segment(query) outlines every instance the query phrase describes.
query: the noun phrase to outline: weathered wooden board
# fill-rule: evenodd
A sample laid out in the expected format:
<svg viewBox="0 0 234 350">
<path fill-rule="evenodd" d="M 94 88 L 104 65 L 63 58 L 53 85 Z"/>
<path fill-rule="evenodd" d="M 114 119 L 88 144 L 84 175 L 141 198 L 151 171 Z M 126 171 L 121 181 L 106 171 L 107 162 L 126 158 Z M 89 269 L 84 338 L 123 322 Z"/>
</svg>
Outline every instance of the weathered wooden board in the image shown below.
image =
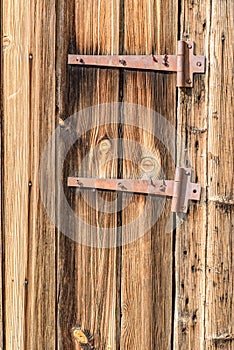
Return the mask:
<svg viewBox="0 0 234 350">
<path fill-rule="evenodd" d="M 0 0 L 0 10 L 4 65 L 0 59 L 1 171 L 0 178 L 1 184 L 0 273 L 0 349 L 81 349 L 73 334 L 73 326 L 87 329 L 94 337 L 95 349 L 163 349 L 193 350 L 202 349 L 234 349 L 233 313 L 233 157 L 233 98 L 234 6 L 232 0 L 220 1 L 125 0 L 17 1 Z M 169 229 L 171 199 L 166 199 L 163 213 L 155 223 L 159 204 L 158 199 L 150 196 L 122 194 L 66 188 L 66 177 L 73 175 L 96 177 L 151 178 L 158 176 L 172 179 L 174 175 L 174 155 L 179 166 L 193 165 L 193 181 L 199 182 L 203 186 L 201 203 L 191 203 L 187 216 L 174 218 L 180 223 L 172 234 Z M 175 54 L 177 38 L 195 40 L 197 54 L 207 55 L 207 70 L 205 76 L 196 76 L 193 89 L 176 89 L 176 74 L 107 69 L 67 67 L 67 53 L 96 54 Z M 60 224 L 55 228 L 42 204 L 39 186 L 39 164 L 44 147 L 57 126 L 59 136 L 52 145 L 47 163 L 55 195 L 43 189 Z M 61 178 L 58 170 L 66 149 L 66 142 L 60 137 L 66 133 L 77 139 L 65 158 Z M 64 193 L 75 215 L 81 219 L 77 225 L 67 216 L 62 197 Z M 168 149 L 155 135 L 165 134 L 178 149 Z M 163 129 L 154 110 L 170 123 L 173 131 Z M 75 122 L 69 121 L 69 116 L 79 113 Z M 126 103 L 120 107 L 113 103 L 119 101 Z M 174 128 L 181 134 L 181 145 Z M 59 231 L 66 227 L 66 235 Z M 100 107 L 84 110 L 95 105 Z M 121 243 L 123 247 L 113 247 Z"/>
<path fill-rule="evenodd" d="M 3 221 L 2 200 L 3 193 L 2 188 L 2 177 L 3 173 L 2 168 L 3 170 L 2 163 L 2 158 L 3 146 L 2 142 L 3 128 L 3 36 L 2 31 L 3 29 L 1 25 L 0 27 L 0 170 L 1 168 L 0 175 L 0 214 L 0 259 L 1 263 L 0 272 L 0 349 L 2 350 L 3 348 L 3 336 L 4 332 L 3 315 L 3 244 L 4 246 L 3 237 Z M 2 21 L 2 1 L 0 1 L 0 21 Z"/>
<path fill-rule="evenodd" d="M 232 0 L 222 2 L 214 2 L 210 10 L 211 24 L 210 23 L 209 52 L 210 69 L 208 90 L 209 94 L 208 109 L 208 144 L 207 148 L 208 154 L 208 174 L 207 249 L 206 274 L 206 311 L 205 315 L 206 339 L 206 349 L 218 349 L 222 348 L 230 350 L 234 348 L 234 316 L 233 312 L 234 302 L 233 296 L 234 286 L 234 280 L 233 276 L 234 264 L 233 260 L 234 248 L 233 236 L 234 232 L 233 221 L 233 211 L 234 199 L 233 194 L 234 186 L 233 182 L 234 164 L 233 156 L 234 152 L 234 79 L 233 75 L 234 51 L 234 5 Z"/>
<path fill-rule="evenodd" d="M 197 53 L 207 55 L 207 74 L 203 77 L 196 77 L 195 85 L 193 91 L 181 90 L 179 98 L 180 104 L 177 124 L 188 149 L 194 170 L 194 179 L 202 184 L 203 190 L 200 204 L 193 204 L 185 221 L 177 231 L 176 266 L 176 307 L 175 330 L 175 348 L 180 349 L 214 349 L 222 347 L 226 349 L 233 349 L 232 339 L 233 335 L 232 325 L 233 321 L 233 291 L 232 266 L 233 245 L 232 241 L 233 225 L 231 217 L 233 201 L 233 78 L 231 73 L 233 62 L 233 5 L 232 1 L 222 2 L 205 2 L 199 1 L 195 2 L 182 2 L 180 15 L 181 21 L 181 37 L 193 39 L 196 43 Z"/>
<path fill-rule="evenodd" d="M 179 89 L 178 114 L 177 119 L 178 131 L 181 136 L 182 144 L 187 151 L 187 156 L 193 169 L 193 180 L 200 183 L 202 187 L 201 203 L 190 203 L 189 213 L 185 217 L 183 221 L 177 226 L 176 239 L 176 306 L 175 321 L 174 325 L 175 329 L 175 349 L 204 349 L 204 334 L 205 330 L 204 317 L 205 298 L 206 240 L 206 229 L 207 215 L 206 200 L 207 178 L 207 111 L 208 91 L 207 87 L 208 83 L 207 75 L 201 75 L 195 77 L 194 89 Z M 207 17 L 207 3 L 200 1 L 195 3 L 182 1 L 179 15 L 180 17 L 180 37 L 184 40 L 189 39 L 195 41 L 196 45 L 196 53 L 200 55 L 208 55 L 208 48 L 206 39 L 209 29 L 209 17 Z M 181 166 L 187 165 L 184 161 L 184 154 L 178 146 L 177 153 L 178 164 Z"/>
<path fill-rule="evenodd" d="M 3 72 L 4 76 L 4 134 L 3 138 L 4 146 L 3 168 L 4 174 L 4 197 L 3 201 L 4 209 L 4 228 L 5 232 L 4 239 L 5 248 L 4 259 L 4 283 L 5 337 L 6 341 L 4 345 L 6 349 L 23 348 L 24 341 L 25 311 L 25 304 L 26 290 L 25 279 L 27 267 L 28 209 L 28 205 L 29 189 L 28 185 L 29 177 L 29 145 L 28 141 L 29 119 L 29 106 L 28 102 L 29 86 L 28 72 L 29 68 L 28 51 L 30 34 L 24 18 L 30 18 L 30 9 L 28 5 L 28 1 L 23 1 L 19 7 L 14 1 L 6 2 L 3 3 L 3 32 L 5 37 L 4 62 Z M 10 20 L 17 17 L 19 18 L 19 23 Z M 19 25 L 22 31 L 17 30 Z"/>
<path fill-rule="evenodd" d="M 134 242 L 124 245 L 122 249 L 122 269 L 121 292 L 122 318 L 121 327 L 121 349 L 169 349 L 172 337 L 173 299 L 172 295 L 173 243 L 173 232 L 168 232 L 166 227 L 170 214 L 170 202 L 167 200 L 163 213 L 155 224 L 155 219 L 159 205 L 157 198 L 152 198 L 141 195 L 134 195 L 131 199 L 130 195 L 123 195 L 122 234 L 123 243 L 127 243 L 127 240 L 136 238 Z M 142 111 L 141 106 L 157 111 L 173 126 L 175 125 L 176 107 L 176 76 L 157 73 L 124 71 L 123 80 L 123 101 L 139 105 L 139 111 L 125 107 L 123 114 L 123 178 L 137 178 L 141 177 L 154 179 L 159 174 L 161 166 L 166 178 L 173 178 L 174 172 L 174 165 L 169 151 L 163 148 L 156 136 L 162 126 L 156 116 L 149 111 Z M 163 3 L 151 1 L 135 1 L 129 0 L 124 2 L 124 54 L 173 54 L 176 50 L 177 38 L 175 34 L 177 26 L 177 4 L 170 0 Z M 167 135 L 168 129 L 160 130 Z M 170 137 L 175 140 L 175 132 Z M 155 164 L 151 170 L 152 165 L 147 162 Z M 145 127 L 150 131 L 144 131 Z M 136 125 L 136 127 L 126 125 Z"/>
<path fill-rule="evenodd" d="M 111 241 L 104 232 L 105 228 L 112 228 L 118 234 L 117 227 L 118 223 L 116 195 L 99 191 L 95 193 L 64 188 L 70 204 L 77 216 L 86 223 L 77 225 L 76 231 L 83 235 L 81 241 L 77 242 L 61 234 L 58 243 L 58 327 L 59 331 L 58 344 L 58 349 L 79 348 L 78 343 L 72 336 L 72 328 L 79 326 L 87 330 L 94 336 L 95 346 L 99 349 L 119 349 L 120 304 L 119 298 L 120 278 L 119 249 L 111 247 Z M 117 102 L 119 98 L 119 72 L 115 70 L 104 70 L 89 68 L 67 67 L 67 57 L 68 53 L 80 52 L 90 54 L 107 54 L 118 53 L 119 43 L 119 1 L 90 1 L 61 2 L 59 7 L 58 38 L 62 39 L 61 45 L 58 45 L 57 57 L 58 73 L 58 96 L 57 100 L 58 114 L 61 126 L 65 128 L 68 117 L 91 106 Z M 66 165 L 64 173 L 64 182 L 66 186 L 66 178 L 74 174 L 95 177 L 118 177 L 117 144 L 111 140 L 118 138 L 118 111 L 113 107 L 101 110 L 97 108 L 78 116 L 77 121 L 81 136 L 66 159 Z M 102 237 L 108 243 L 106 248 L 97 248 L 97 243 Z M 112 202 L 113 213 L 105 213 Z M 61 205 L 59 211 L 61 217 L 64 209 Z M 104 126 L 94 127 L 95 123 Z M 88 244 L 84 240 L 90 237 Z M 90 126 L 89 116 L 92 121 Z"/>
<path fill-rule="evenodd" d="M 13 1 L 3 1 L 3 31 L 5 39 L 3 72 L 4 80 L 4 131 L 3 140 L 4 144 L 3 167 L 4 177 L 3 181 L 4 195 L 3 199 L 4 211 L 4 242 L 5 246 L 4 263 L 4 313 L 5 322 L 4 326 L 5 336 L 4 349 L 27 349 L 54 348 L 56 335 L 55 318 L 55 230 L 47 218 L 39 196 L 39 186 L 38 182 L 39 162 L 44 145 L 54 128 L 55 118 L 55 66 L 53 62 L 55 42 L 55 7 L 53 1 L 32 2 L 24 1 L 17 3 Z"/>
</svg>

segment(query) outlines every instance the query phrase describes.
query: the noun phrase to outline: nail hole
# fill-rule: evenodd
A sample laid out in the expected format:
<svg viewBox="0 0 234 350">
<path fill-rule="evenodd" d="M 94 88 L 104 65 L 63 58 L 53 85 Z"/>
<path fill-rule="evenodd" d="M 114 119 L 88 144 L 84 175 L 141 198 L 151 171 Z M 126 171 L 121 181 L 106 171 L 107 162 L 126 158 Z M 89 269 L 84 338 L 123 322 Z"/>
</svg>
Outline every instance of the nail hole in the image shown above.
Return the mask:
<svg viewBox="0 0 234 350">
<path fill-rule="evenodd" d="M 193 193 L 197 193 L 197 190 L 195 189 L 194 188 Z"/>
</svg>

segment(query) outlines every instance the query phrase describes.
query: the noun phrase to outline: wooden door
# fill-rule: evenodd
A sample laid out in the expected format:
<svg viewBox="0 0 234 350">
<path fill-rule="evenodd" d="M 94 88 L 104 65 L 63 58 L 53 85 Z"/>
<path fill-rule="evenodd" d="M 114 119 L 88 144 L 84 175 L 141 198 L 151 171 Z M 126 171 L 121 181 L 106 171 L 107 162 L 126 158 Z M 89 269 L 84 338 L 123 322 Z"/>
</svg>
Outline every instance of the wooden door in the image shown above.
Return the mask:
<svg viewBox="0 0 234 350">
<path fill-rule="evenodd" d="M 56 350 L 84 349 L 115 350 L 168 350 L 233 349 L 233 221 L 233 53 L 234 45 L 233 32 L 234 6 L 231 0 L 224 1 L 122 0 L 40 0 L 1 0 L 2 33 L 1 68 L 1 267 L 0 349 L 41 349 Z M 195 75 L 194 88 L 176 88 L 176 74 L 157 72 L 68 66 L 67 54 L 111 55 L 116 54 L 176 54 L 178 39 L 196 41 L 196 53 L 207 56 L 206 75 Z M 193 167 L 193 180 L 202 185 L 201 201 L 190 203 L 188 215 L 171 215 L 171 198 L 160 201 L 158 197 L 102 191 L 79 190 L 67 187 L 67 177 L 77 175 L 86 177 L 113 178 L 173 179 L 176 165 Z M 84 332 L 83 345 L 80 333 Z"/>
</svg>

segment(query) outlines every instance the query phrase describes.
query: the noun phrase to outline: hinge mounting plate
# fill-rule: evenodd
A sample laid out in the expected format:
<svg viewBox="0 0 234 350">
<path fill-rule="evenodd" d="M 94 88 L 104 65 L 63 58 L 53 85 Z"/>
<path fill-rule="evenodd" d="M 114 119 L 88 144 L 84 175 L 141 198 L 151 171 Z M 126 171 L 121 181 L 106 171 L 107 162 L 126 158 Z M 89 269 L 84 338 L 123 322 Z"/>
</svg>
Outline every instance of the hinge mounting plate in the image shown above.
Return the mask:
<svg viewBox="0 0 234 350">
<path fill-rule="evenodd" d="M 150 70 L 170 72 L 177 72 L 177 87 L 193 87 L 193 73 L 205 73 L 205 56 L 198 56 L 194 55 L 194 42 L 190 41 L 178 41 L 177 55 L 166 55 L 168 54 L 160 55 L 68 55 L 68 65 L 89 66 L 112 68 L 137 69 L 142 70 Z"/>
<path fill-rule="evenodd" d="M 70 177 L 68 179 L 68 187 L 88 188 L 95 189 L 115 191 L 146 194 L 165 196 L 172 196 L 172 212 L 181 212 L 186 213 L 188 209 L 188 200 L 194 200 L 198 201 L 200 198 L 201 188 L 200 184 L 191 183 L 191 168 L 176 168 L 175 176 L 174 180 L 157 180 L 153 182 L 152 180 L 130 179 L 104 179 L 92 178 Z"/>
</svg>

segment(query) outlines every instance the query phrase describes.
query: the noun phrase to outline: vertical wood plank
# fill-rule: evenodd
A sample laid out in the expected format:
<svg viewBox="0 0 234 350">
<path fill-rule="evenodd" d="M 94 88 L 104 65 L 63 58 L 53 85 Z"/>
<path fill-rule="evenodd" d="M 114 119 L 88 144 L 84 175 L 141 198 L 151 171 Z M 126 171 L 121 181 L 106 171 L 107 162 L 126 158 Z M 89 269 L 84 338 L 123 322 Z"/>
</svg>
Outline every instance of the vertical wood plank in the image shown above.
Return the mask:
<svg viewBox="0 0 234 350">
<path fill-rule="evenodd" d="M 26 274 L 27 284 L 27 292 L 25 300 L 26 304 L 25 317 L 25 337 L 24 346 L 28 349 L 40 349 L 42 348 L 55 349 L 56 344 L 56 243 L 55 228 L 47 214 L 41 199 L 40 191 L 47 191 L 47 189 L 40 188 L 39 179 L 39 170 L 41 157 L 47 142 L 54 131 L 55 127 L 55 51 L 56 25 L 55 2 L 56 1 L 52 0 L 46 1 L 34 1 L 30 2 L 31 32 L 29 51 L 29 92 L 28 99 L 29 109 L 28 142 L 30 160 L 28 165 L 30 186 L 28 201 L 29 205 L 28 211 L 27 268 Z M 52 183 L 55 176 L 55 145 L 53 145 L 50 151 L 47 168 L 50 173 Z M 55 199 L 52 194 L 48 192 L 47 194 L 55 211 Z"/>
<path fill-rule="evenodd" d="M 3 241 L 4 237 L 3 231 L 3 208 L 2 204 L 3 198 L 3 185 L 2 181 L 3 171 L 3 151 L 2 153 L 3 147 L 3 29 L 1 24 L 0 29 L 0 170 L 0 214 L 0 263 L 0 319 L 0 350 L 4 349 L 3 348 L 3 332 L 4 328 L 3 317 L 3 274 L 4 267 L 3 262 L 3 245 L 4 245 Z M 2 1 L 0 1 L 0 21 L 2 24 L 2 13 L 3 5 Z"/>
<path fill-rule="evenodd" d="M 209 36 L 209 42 L 210 46 L 209 55 L 210 68 L 209 73 L 209 94 L 208 117 L 209 122 L 208 137 L 208 223 L 207 248 L 206 293 L 206 312 L 205 317 L 206 335 L 206 349 L 218 349 L 223 348 L 229 350 L 234 348 L 234 320 L 233 311 L 234 305 L 233 294 L 234 288 L 233 271 L 234 267 L 233 262 L 234 243 L 233 238 L 233 206 L 234 202 L 233 191 L 233 172 L 234 168 L 233 155 L 233 143 L 234 125 L 233 121 L 234 101 L 234 79 L 233 75 L 234 41 L 234 10 L 233 1 L 228 0 L 223 2 L 213 1 L 210 11 L 211 24 Z"/>
<path fill-rule="evenodd" d="M 164 212 L 155 225 L 154 220 L 157 210 L 157 200 L 152 198 L 147 203 L 144 195 L 134 195 L 130 200 L 128 195 L 123 195 L 123 206 L 126 206 L 122 214 L 122 236 L 124 240 L 137 234 L 139 238 L 134 242 L 123 246 L 122 265 L 121 300 L 122 310 L 121 349 L 167 349 L 171 347 L 172 325 L 172 290 L 173 240 L 172 233 L 167 233 L 166 224 L 170 214 L 170 202 L 166 201 Z M 176 50 L 177 11 L 177 2 L 168 1 L 164 2 L 126 0 L 125 4 L 124 45 L 124 54 L 141 54 L 164 53 L 173 54 Z M 152 177 L 152 181 L 158 172 L 158 164 L 151 175 L 140 170 L 140 165 L 143 158 L 148 157 L 156 161 L 160 154 L 162 168 L 167 178 L 173 177 L 174 172 L 173 163 L 166 150 L 163 152 L 154 136 L 159 125 L 157 119 L 149 121 L 147 114 L 124 110 L 123 115 L 123 178 L 129 178 Z M 176 76 L 157 73 L 135 72 L 124 71 L 123 101 L 133 103 L 155 110 L 167 119 L 171 124 L 175 126 L 176 98 Z M 143 132 L 144 126 L 152 128 L 152 132 Z M 136 219 L 141 213 L 145 209 L 145 213 L 137 223 Z M 129 123 L 135 125 L 139 124 L 139 128 L 126 125 Z M 126 225 L 135 222 L 131 229 Z M 150 229 L 145 229 L 150 222 Z M 175 135 L 167 135 L 173 139 Z M 131 144 L 132 140 L 137 144 Z M 151 124 L 146 126 L 145 123 Z"/>
<path fill-rule="evenodd" d="M 55 7 L 54 2 L 35 2 L 23 1 L 19 3 L 12 1 L 4 1 L 3 12 L 3 31 L 5 39 L 3 72 L 4 76 L 4 113 L 5 117 L 4 140 L 4 176 L 3 180 L 4 192 L 4 223 L 5 237 L 4 242 L 5 254 L 4 259 L 5 273 L 4 277 L 5 327 L 5 349 L 26 349 L 55 348 L 55 241 L 54 228 L 50 223 L 40 200 L 38 177 L 40 156 L 47 140 L 54 128 L 55 84 L 54 50 L 55 46 Z"/>
<path fill-rule="evenodd" d="M 189 162 L 192 167 L 192 172 L 193 180 L 201 184 L 202 188 L 201 203 L 190 203 L 189 211 L 182 222 L 177 228 L 176 237 L 176 302 L 174 349 L 204 349 L 204 316 L 205 292 L 206 226 L 207 222 L 206 209 L 207 166 L 207 131 L 208 75 L 196 75 L 193 89 L 180 89 L 178 99 L 178 131 L 181 136 L 182 144 L 187 151 Z M 194 2 L 190 1 L 182 1 L 179 14 L 180 18 L 180 38 L 184 40 L 189 39 L 196 43 L 196 54 L 208 56 L 209 14 L 209 4 L 201 1 Z M 183 161 L 184 155 L 179 147 L 177 151 L 178 166 L 183 166 L 190 165 Z"/>
<path fill-rule="evenodd" d="M 119 249 L 111 248 L 98 248 L 75 242 L 61 233 L 59 237 L 58 248 L 58 349 L 79 349 L 78 341 L 72 338 L 72 328 L 78 326 L 88 330 L 94 336 L 95 348 L 102 349 L 117 349 L 119 345 L 119 297 L 118 293 L 120 276 L 118 263 L 119 255 Z M 57 107 L 61 127 L 66 127 L 66 119 L 73 114 L 91 106 L 119 101 L 119 72 L 115 70 L 102 70 L 91 68 L 84 69 L 67 67 L 67 54 L 74 52 L 90 54 L 94 53 L 107 54 L 118 53 L 119 39 L 119 0 L 111 2 L 103 1 L 92 1 L 60 2 L 59 8 L 57 66 L 58 84 Z M 86 224 L 77 226 L 77 232 L 84 234 L 84 240 L 91 235 L 90 225 L 96 230 L 96 234 L 102 236 L 103 228 L 114 228 L 117 232 L 117 204 L 114 204 L 114 214 L 105 213 L 109 204 L 116 199 L 116 195 L 102 192 L 92 193 L 86 191 L 78 192 L 71 189 L 66 189 L 66 177 L 75 174 L 94 177 L 117 177 L 118 169 L 117 159 L 111 159 L 117 152 L 117 145 L 111 141 L 118 137 L 118 114 L 114 107 L 110 116 L 106 111 L 99 115 L 98 108 L 91 112 L 94 124 L 98 122 L 105 125 L 86 132 L 74 146 L 66 159 L 64 174 L 64 182 L 65 192 L 72 208 L 77 215 L 84 220 Z M 78 120 L 79 130 L 85 130 L 88 117 L 84 114 Z M 110 141 L 110 150 L 106 153 L 101 151 L 102 143 Z M 64 208 L 60 206 L 58 210 L 61 214 Z M 60 47 L 60 39 L 63 34 L 63 42 Z"/>
<path fill-rule="evenodd" d="M 4 64 L 3 68 L 4 84 L 4 135 L 3 139 L 4 145 L 4 156 L 3 160 L 4 174 L 3 184 L 4 190 L 4 197 L 3 201 L 4 209 L 4 227 L 5 231 L 4 248 L 5 252 L 4 257 L 5 272 L 4 276 L 5 328 L 5 340 L 4 349 L 10 349 L 17 348 L 21 350 L 24 346 L 25 299 L 26 295 L 26 288 L 25 281 L 27 262 L 28 211 L 29 151 L 28 135 L 29 123 L 29 88 L 28 71 L 29 67 L 28 58 L 28 52 L 30 37 L 30 33 L 25 18 L 30 18 L 30 11 L 29 2 L 26 0 L 18 4 L 13 1 L 3 1 L 3 33 L 5 37 Z"/>
<path fill-rule="evenodd" d="M 233 292 L 232 269 L 232 257 L 233 246 L 231 236 L 233 229 L 231 217 L 233 201 L 233 159 L 229 158 L 233 151 L 233 80 L 231 72 L 231 66 L 233 62 L 233 4 L 229 2 L 220 3 L 186 2 L 182 4 L 181 19 L 181 33 L 185 36 L 196 41 L 198 52 L 207 56 L 208 62 L 206 78 L 197 77 L 195 88 L 192 95 L 185 91 L 180 94 L 181 107 L 180 111 L 181 129 L 192 153 L 192 159 L 195 164 L 195 177 L 204 187 L 201 205 L 193 207 L 185 224 L 181 226 L 182 231 L 177 246 L 177 310 L 176 349 L 192 349 L 199 343 L 200 348 L 213 349 L 219 348 L 232 349 L 233 319 L 232 313 L 233 303 L 232 296 Z M 185 237 L 182 230 L 190 235 Z"/>
</svg>

